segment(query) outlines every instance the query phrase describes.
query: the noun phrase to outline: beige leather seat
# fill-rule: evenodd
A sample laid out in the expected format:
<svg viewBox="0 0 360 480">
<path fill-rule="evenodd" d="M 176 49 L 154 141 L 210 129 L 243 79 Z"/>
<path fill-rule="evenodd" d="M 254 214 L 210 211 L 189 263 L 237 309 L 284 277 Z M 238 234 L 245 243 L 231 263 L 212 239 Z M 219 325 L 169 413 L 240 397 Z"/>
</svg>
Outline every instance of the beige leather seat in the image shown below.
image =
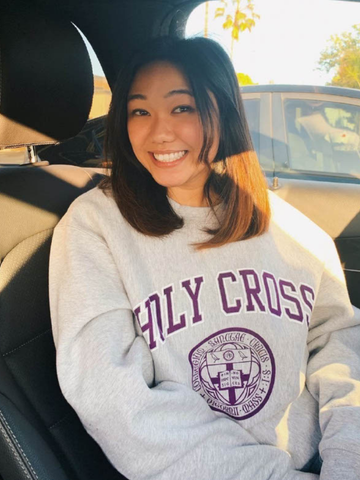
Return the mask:
<svg viewBox="0 0 360 480">
<path fill-rule="evenodd" d="M 123 478 L 109 463 L 95 442 L 87 435 L 75 413 L 62 396 L 55 371 L 55 352 L 51 331 L 48 300 L 48 257 L 53 228 L 76 196 L 95 186 L 102 177 L 96 170 L 57 165 L 49 166 L 45 162 L 22 166 L 0 166 L 0 424 L 0 480 L 118 480 Z M 79 34 L 72 24 L 54 20 L 39 12 L 18 10 L 1 12 L 0 19 L 1 96 L 0 100 L 0 146 L 5 147 L 51 143 L 74 136 L 79 132 L 87 120 L 92 98 L 92 71 L 87 51 Z"/>
</svg>

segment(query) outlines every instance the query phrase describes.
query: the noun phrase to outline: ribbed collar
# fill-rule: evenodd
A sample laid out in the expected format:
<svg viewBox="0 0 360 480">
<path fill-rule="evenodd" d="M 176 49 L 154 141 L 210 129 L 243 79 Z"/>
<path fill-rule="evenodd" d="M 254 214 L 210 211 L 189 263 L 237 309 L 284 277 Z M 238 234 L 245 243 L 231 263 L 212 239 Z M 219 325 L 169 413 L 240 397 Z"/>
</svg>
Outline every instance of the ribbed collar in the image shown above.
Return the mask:
<svg viewBox="0 0 360 480">
<path fill-rule="evenodd" d="M 218 222 L 217 221 L 216 217 L 222 214 L 223 208 L 223 203 L 218 204 L 214 208 L 216 215 L 215 217 L 214 213 L 210 207 L 198 207 L 182 205 L 178 203 L 174 200 L 167 196 L 170 204 L 178 216 L 183 217 L 185 224 L 192 224 L 196 223 L 199 227 L 203 227 L 205 225 L 211 228 L 216 226 Z"/>
</svg>

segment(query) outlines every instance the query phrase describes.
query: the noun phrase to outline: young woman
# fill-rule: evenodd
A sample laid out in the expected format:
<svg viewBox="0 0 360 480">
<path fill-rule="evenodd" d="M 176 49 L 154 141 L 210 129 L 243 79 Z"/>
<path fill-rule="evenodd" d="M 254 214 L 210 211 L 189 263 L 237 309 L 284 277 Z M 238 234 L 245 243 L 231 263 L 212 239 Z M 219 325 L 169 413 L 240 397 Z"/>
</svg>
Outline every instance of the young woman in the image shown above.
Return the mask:
<svg viewBox="0 0 360 480">
<path fill-rule="evenodd" d="M 59 380 L 63 392 L 87 429 L 117 469 L 130 479 L 153 480 L 316 480 L 320 476 L 321 480 L 358 479 L 360 468 L 360 321 L 349 302 L 341 266 L 331 239 L 298 211 L 268 192 L 252 147 L 235 74 L 231 62 L 219 45 L 207 39 L 183 40 L 159 39 L 135 56 L 119 76 L 108 118 L 107 155 L 111 163 L 111 177 L 100 186 L 77 198 L 55 230 L 50 260 L 50 300 Z"/>
</svg>

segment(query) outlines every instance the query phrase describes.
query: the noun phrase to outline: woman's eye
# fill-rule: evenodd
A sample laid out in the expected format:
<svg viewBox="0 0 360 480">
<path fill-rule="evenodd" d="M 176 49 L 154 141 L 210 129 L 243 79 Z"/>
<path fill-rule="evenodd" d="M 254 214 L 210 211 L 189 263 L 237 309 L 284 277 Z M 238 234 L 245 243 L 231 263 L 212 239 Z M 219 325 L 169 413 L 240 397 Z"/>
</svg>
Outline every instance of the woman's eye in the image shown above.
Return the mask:
<svg viewBox="0 0 360 480">
<path fill-rule="evenodd" d="M 145 110 L 140 109 L 136 109 L 132 111 L 131 110 L 131 115 L 134 116 L 145 116 L 150 114 Z"/>
<path fill-rule="evenodd" d="M 191 106 L 187 105 L 183 105 L 176 107 L 173 111 L 173 113 L 184 113 L 186 112 L 191 113 L 195 111 L 195 108 Z"/>
</svg>

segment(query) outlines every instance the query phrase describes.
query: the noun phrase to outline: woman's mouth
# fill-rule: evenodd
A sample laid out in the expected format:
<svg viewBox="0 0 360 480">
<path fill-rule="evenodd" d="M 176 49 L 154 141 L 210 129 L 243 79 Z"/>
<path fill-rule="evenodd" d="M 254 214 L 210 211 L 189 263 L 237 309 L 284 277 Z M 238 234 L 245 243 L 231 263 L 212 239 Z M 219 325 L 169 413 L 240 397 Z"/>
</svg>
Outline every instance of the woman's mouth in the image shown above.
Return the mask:
<svg viewBox="0 0 360 480">
<path fill-rule="evenodd" d="M 152 154 L 155 160 L 162 163 L 172 163 L 177 161 L 181 159 L 186 155 L 187 151 L 183 150 L 184 151 L 180 151 L 168 153 L 156 153 L 152 152 Z"/>
</svg>

